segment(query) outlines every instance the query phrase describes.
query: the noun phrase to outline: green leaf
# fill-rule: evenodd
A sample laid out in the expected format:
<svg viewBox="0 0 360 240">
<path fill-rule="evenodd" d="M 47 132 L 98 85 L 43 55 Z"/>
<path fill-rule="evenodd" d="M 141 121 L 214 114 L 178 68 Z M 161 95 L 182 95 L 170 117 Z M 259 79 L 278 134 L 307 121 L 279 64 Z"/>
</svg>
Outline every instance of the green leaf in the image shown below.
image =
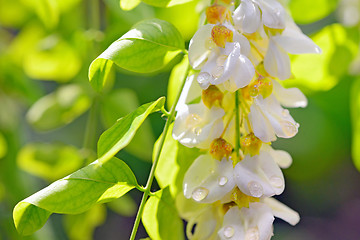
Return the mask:
<svg viewBox="0 0 360 240">
<path fill-rule="evenodd" d="M 106 218 L 106 209 L 104 205 L 95 205 L 89 210 L 81 214 L 75 215 L 65 215 L 65 228 L 70 240 L 71 239 L 92 240 L 95 228 L 101 225 L 105 222 Z"/>
<path fill-rule="evenodd" d="M 142 217 L 142 221 L 147 232 L 152 240 L 163 240 L 167 239 L 176 240 L 181 240 L 185 239 L 183 231 L 183 223 L 179 216 L 177 211 L 175 205 L 174 201 L 170 193 L 169 188 L 165 188 L 155 193 L 155 195 L 149 198 L 145 205 L 144 210 Z"/>
<path fill-rule="evenodd" d="M 78 55 L 75 49 L 68 43 L 59 37 L 54 35 L 50 35 L 40 41 L 33 47 L 28 50 L 24 60 L 24 69 L 27 75 L 28 75 L 32 78 L 43 80 L 49 80 L 61 82 L 66 82 L 70 80 L 77 75 L 80 70 L 81 66 L 81 60 Z"/>
<path fill-rule="evenodd" d="M 141 1 L 142 0 L 120 0 L 120 6 L 122 10 L 129 11 L 133 9 L 139 5 Z"/>
<path fill-rule="evenodd" d="M 86 111 L 90 106 L 90 99 L 84 90 L 78 85 L 73 84 L 71 85 L 63 86 L 56 90 L 55 92 L 41 98 L 32 106 L 28 112 L 26 117 L 28 121 L 32 126 L 38 130 L 43 131 L 51 130 L 65 125 L 71 122 Z"/>
<path fill-rule="evenodd" d="M 291 79 L 284 82 L 286 86 L 291 87 L 295 86 L 316 91 L 323 90 L 321 91 L 326 91 L 336 86 L 343 75 L 348 73 L 350 64 L 356 55 L 358 47 L 354 40 L 344 27 L 339 24 L 333 24 L 324 28 L 312 37 L 315 43 L 321 47 L 323 54 L 307 54 L 294 56 L 292 59 L 292 72 L 296 79 Z"/>
<path fill-rule="evenodd" d="M 118 89 L 111 92 L 105 96 L 101 105 L 102 115 L 104 123 L 107 128 L 111 127 L 119 118 L 124 116 L 128 113 L 133 111 L 137 109 L 140 104 L 135 91 L 130 89 Z M 135 156 L 143 160 L 151 161 L 151 154 L 153 146 L 155 140 L 152 131 L 151 127 L 150 122 L 145 121 L 125 150 Z M 128 104 L 124 104 L 125 101 Z"/>
<path fill-rule="evenodd" d="M 184 78 L 185 79 L 186 78 L 187 70 L 189 66 L 189 62 L 188 57 L 189 56 L 185 55 L 182 61 L 174 67 L 171 73 L 169 80 L 167 92 L 167 106 L 170 110 L 174 102 L 178 92 L 180 91 L 181 84 Z"/>
<path fill-rule="evenodd" d="M 143 2 L 156 7 L 170 7 L 175 5 L 182 4 L 192 1 L 194 0 L 142 0 Z"/>
<path fill-rule="evenodd" d="M 32 143 L 23 147 L 18 153 L 17 162 L 20 168 L 35 175 L 43 178 L 49 181 L 53 181 L 57 179 L 61 178 L 75 171 L 81 167 L 84 160 L 79 151 L 75 147 L 68 145 L 60 144 L 38 143 Z"/>
<path fill-rule="evenodd" d="M 6 140 L 2 133 L 0 131 L 0 159 L 4 157 L 7 154 L 8 148 Z"/>
<path fill-rule="evenodd" d="M 309 0 L 290 0 L 289 6 L 291 11 L 292 16 L 297 23 L 304 24 L 308 24 L 319 20 L 327 16 L 335 10 L 338 4 L 339 0 L 315 0 L 317 1 Z"/>
<path fill-rule="evenodd" d="M 135 177 L 130 168 L 122 161 L 116 158 L 112 158 L 105 161 L 98 160 L 70 175 L 53 183 L 45 188 L 27 198 L 16 205 L 13 212 L 14 223 L 19 233 L 23 235 L 27 235 L 31 234 L 42 227 L 51 213 L 74 214 L 79 214 L 89 209 L 97 203 L 107 202 L 120 197 L 138 185 Z"/>
<path fill-rule="evenodd" d="M 351 100 L 350 102 L 352 122 L 352 155 L 353 161 L 359 172 L 360 170 L 360 78 L 359 78 L 353 83 L 351 91 Z"/>
<path fill-rule="evenodd" d="M 157 100 L 153 102 L 142 105 L 138 109 L 131 113 L 120 119 L 109 129 L 104 132 L 100 137 L 98 144 L 98 155 L 100 160 L 106 160 L 114 156 L 119 151 L 128 145 L 134 136 L 136 132 L 145 120 L 149 114 L 154 112 L 159 111 L 164 104 L 166 98 L 162 97 Z"/>
<path fill-rule="evenodd" d="M 157 71 L 164 67 L 177 55 L 185 49 L 184 41 L 178 30 L 171 24 L 165 21 L 156 19 L 149 20 L 144 20 L 133 26 L 133 28 L 118 40 L 113 43 L 97 58 L 91 63 L 89 70 L 89 79 L 92 86 L 99 92 L 105 84 L 107 74 L 112 64 L 114 63 L 120 67 L 130 71 L 141 73 L 149 73 Z"/>
<path fill-rule="evenodd" d="M 192 163 L 200 154 L 200 150 L 195 148 L 188 148 L 182 145 L 177 141 L 173 139 L 172 134 L 173 124 L 172 124 L 166 136 L 164 145 L 162 149 L 157 167 L 155 173 L 156 178 L 158 183 L 161 188 L 165 188 L 166 186 L 170 186 L 170 190 L 173 197 L 176 197 L 177 193 L 182 192 L 182 186 L 183 180 L 185 173 Z M 158 148 L 159 140 L 155 144 L 153 153 L 155 153 L 157 148 Z M 159 139 L 162 137 L 160 135 Z"/>
<path fill-rule="evenodd" d="M 22 0 L 22 2 L 30 8 L 32 8 L 47 28 L 54 28 L 58 24 L 59 18 L 59 13 L 58 2 L 55 0 L 39 0 L 35 1 L 27 0 Z"/>
</svg>

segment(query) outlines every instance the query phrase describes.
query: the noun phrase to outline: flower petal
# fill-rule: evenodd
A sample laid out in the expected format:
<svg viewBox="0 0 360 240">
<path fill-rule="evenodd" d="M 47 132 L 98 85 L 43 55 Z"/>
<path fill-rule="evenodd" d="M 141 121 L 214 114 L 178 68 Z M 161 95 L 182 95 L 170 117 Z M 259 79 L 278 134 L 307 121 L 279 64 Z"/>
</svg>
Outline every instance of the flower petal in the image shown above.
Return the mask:
<svg viewBox="0 0 360 240">
<path fill-rule="evenodd" d="M 273 235 L 272 226 L 274 219 L 273 215 L 270 208 L 265 204 L 255 202 L 257 203 L 250 203 L 249 208 L 244 207 L 240 209 L 237 207 L 233 207 L 228 210 L 224 217 L 223 227 L 219 230 L 218 235 L 222 240 L 230 240 L 249 239 L 268 240 Z"/>
<path fill-rule="evenodd" d="M 206 47 L 206 41 L 208 41 L 211 36 L 211 31 L 214 25 L 212 24 L 207 24 L 200 28 L 195 34 L 191 40 L 189 46 L 189 61 L 191 66 L 195 69 L 199 69 L 199 66 L 205 61 L 208 56 L 210 52 Z"/>
<path fill-rule="evenodd" d="M 307 106 L 308 102 L 307 99 L 303 93 L 297 88 L 289 88 L 287 89 L 281 86 L 281 84 L 276 81 L 273 81 L 273 93 L 282 106 L 290 108 L 294 108 L 301 107 L 303 108 Z"/>
<path fill-rule="evenodd" d="M 247 33 L 254 33 L 260 27 L 261 21 L 261 17 L 259 8 L 251 1 L 249 0 L 242 0 L 238 8 L 234 11 L 233 20 L 234 18 L 235 27 Z"/>
<path fill-rule="evenodd" d="M 284 29 L 285 27 L 285 20 L 286 14 L 285 10 L 281 4 L 278 1 L 274 0 L 252 0 L 259 5 L 262 12 L 262 20 L 264 25 L 270 28 L 279 29 Z"/>
<path fill-rule="evenodd" d="M 284 190 L 285 184 L 284 178 L 281 170 L 277 164 L 269 153 L 264 151 L 260 151 L 260 154 L 250 157 L 250 155 L 246 155 L 245 158 L 236 165 L 234 171 L 235 181 L 240 190 L 247 195 L 255 197 L 260 197 L 264 196 L 268 197 L 281 194 Z"/>
<path fill-rule="evenodd" d="M 273 38 L 284 50 L 291 54 L 304 54 L 309 53 L 320 54 L 321 50 L 319 46 L 318 46 L 296 26 L 292 19 L 288 19 L 290 20 L 287 20 L 287 26 L 281 35 L 275 36 Z"/>
<path fill-rule="evenodd" d="M 189 198 L 193 198 L 195 201 L 203 203 L 211 203 L 220 200 L 235 187 L 235 183 L 233 177 L 233 169 L 232 162 L 224 158 L 221 162 L 213 158 L 209 155 L 201 155 L 195 160 L 186 173 L 184 178 L 183 187 L 185 197 Z"/>
<path fill-rule="evenodd" d="M 266 144 L 263 144 L 261 150 L 263 151 L 267 151 L 272 157 L 279 166 L 280 167 L 284 169 L 290 167 L 292 163 L 292 159 L 291 155 L 287 152 L 282 150 L 276 150 L 274 149 L 270 146 Z"/>
<path fill-rule="evenodd" d="M 298 213 L 277 200 L 273 198 L 266 198 L 262 201 L 266 204 L 271 208 L 274 215 L 274 216 L 282 219 L 290 224 L 294 226 L 295 225 L 300 221 L 300 217 Z"/>
<path fill-rule="evenodd" d="M 264 65 L 265 69 L 269 74 L 282 80 L 284 80 L 290 78 L 291 74 L 290 59 L 288 55 L 283 49 L 279 47 L 273 39 L 274 38 L 270 38 L 268 49 L 264 59 Z"/>
</svg>

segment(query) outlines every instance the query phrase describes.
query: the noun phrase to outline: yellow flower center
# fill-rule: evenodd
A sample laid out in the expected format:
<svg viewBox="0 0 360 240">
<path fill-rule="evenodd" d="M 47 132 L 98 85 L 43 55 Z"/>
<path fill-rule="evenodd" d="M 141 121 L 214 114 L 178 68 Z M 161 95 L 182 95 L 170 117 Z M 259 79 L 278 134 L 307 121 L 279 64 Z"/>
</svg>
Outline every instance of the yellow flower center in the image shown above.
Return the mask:
<svg viewBox="0 0 360 240">
<path fill-rule="evenodd" d="M 214 26 L 211 33 L 212 38 L 216 45 L 223 48 L 225 47 L 226 42 L 232 42 L 233 40 L 233 32 L 229 29 L 222 25 L 216 25 L 218 26 Z"/>
</svg>

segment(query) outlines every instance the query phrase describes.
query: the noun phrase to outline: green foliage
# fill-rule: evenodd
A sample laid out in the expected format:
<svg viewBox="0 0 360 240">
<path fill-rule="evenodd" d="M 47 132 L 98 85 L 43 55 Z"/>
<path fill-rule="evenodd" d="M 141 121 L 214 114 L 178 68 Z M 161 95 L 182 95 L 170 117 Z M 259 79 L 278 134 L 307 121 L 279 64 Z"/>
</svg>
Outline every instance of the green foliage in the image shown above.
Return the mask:
<svg viewBox="0 0 360 240">
<path fill-rule="evenodd" d="M 297 23 L 304 24 L 308 24 L 319 20 L 327 16 L 335 10 L 338 4 L 339 0 L 315 0 L 317 1 L 309 0 L 290 0 L 289 6 L 292 14 L 292 16 Z"/>
<path fill-rule="evenodd" d="M 13 214 L 15 225 L 19 233 L 23 235 L 28 235 L 42 227 L 51 213 L 74 214 L 79 214 L 91 208 L 94 204 L 98 203 L 107 202 L 120 197 L 132 189 L 138 186 L 136 179 L 130 168 L 122 161 L 116 158 L 109 158 L 111 159 L 100 161 L 98 160 L 68 176 L 53 183 L 47 187 L 20 202 L 15 206 Z"/>
<path fill-rule="evenodd" d="M 173 25 L 165 21 L 156 19 L 149 20 L 145 20 L 137 24 L 128 32 L 118 40 L 113 43 L 97 58 L 91 63 L 89 70 L 89 80 L 93 87 L 99 92 L 105 84 L 106 77 L 113 63 L 127 70 L 142 73 L 149 73 L 157 71 L 166 66 L 176 55 L 185 50 L 184 41 L 181 35 Z"/>
<path fill-rule="evenodd" d="M 177 94 L 180 90 L 179 88 L 181 87 L 182 80 L 186 78 L 187 71 L 189 67 L 188 55 L 185 55 L 182 61 L 174 67 L 171 73 L 168 84 L 167 97 L 167 107 L 170 109 L 172 105 L 173 105 Z"/>
<path fill-rule="evenodd" d="M 100 137 L 98 144 L 98 156 L 101 161 L 109 159 L 115 155 L 119 151 L 129 144 L 138 129 L 144 121 L 148 116 L 150 114 L 154 112 L 159 111 L 165 102 L 165 98 L 163 96 L 157 100 L 153 102 L 145 104 L 141 106 L 135 111 L 118 120 L 112 127 L 104 132 Z"/>
<path fill-rule="evenodd" d="M 156 7 L 169 7 L 180 4 L 183 4 L 187 2 L 194 1 L 192 0 L 142 0 L 143 2 Z"/>
<path fill-rule="evenodd" d="M 174 201 L 171 195 L 168 187 L 165 188 L 157 192 L 147 200 L 142 217 L 142 221 L 147 232 L 152 240 L 165 240 L 163 239 L 182 240 L 184 239 L 183 225 L 182 221 L 178 215 L 175 205 Z"/>
<path fill-rule="evenodd" d="M 129 194 L 123 196 L 122 197 L 108 203 L 107 204 L 108 207 L 113 211 L 120 215 L 124 216 L 131 217 L 135 215 L 137 210 L 137 204 L 132 198 Z"/>
<path fill-rule="evenodd" d="M 26 171 L 50 181 L 53 181 L 63 177 L 75 171 L 81 167 L 84 160 L 79 151 L 75 147 L 68 145 L 61 144 L 39 143 L 33 143 L 27 145 L 22 148 L 18 154 L 17 161 L 19 167 Z"/>
<path fill-rule="evenodd" d="M 130 89 L 118 89 L 111 92 L 104 96 L 101 103 L 101 114 L 104 125 L 108 128 L 112 126 L 119 118 L 124 116 L 128 113 L 134 111 L 140 105 L 137 97 L 136 92 Z M 138 157 L 141 159 L 151 161 L 151 154 L 153 146 L 154 141 L 154 137 L 152 132 L 150 122 L 145 121 L 142 125 L 133 139 L 126 148 L 126 150 L 133 155 Z M 123 104 L 126 102 L 128 104 Z"/>
<path fill-rule="evenodd" d="M 54 129 L 65 125 L 71 122 L 86 111 L 90 106 L 90 98 L 86 93 L 83 88 L 75 84 L 70 85 L 62 86 L 54 92 L 39 99 L 36 103 L 32 105 L 26 116 L 28 121 L 32 126 L 38 130 L 42 131 L 46 131 Z"/>
<path fill-rule="evenodd" d="M 131 10 L 137 6 L 141 3 L 141 0 L 120 0 L 120 6 L 123 10 L 127 11 Z"/>
<path fill-rule="evenodd" d="M 323 52 L 321 55 L 309 54 L 299 55 L 292 58 L 292 71 L 295 78 L 284 82 L 286 86 L 302 86 L 306 89 L 309 89 L 314 91 L 321 90 L 326 91 L 334 87 L 339 81 L 344 74 L 347 74 L 350 64 L 355 57 L 357 52 L 357 44 L 353 38 L 344 27 L 338 24 L 333 24 L 324 28 L 313 36 L 314 42 L 319 45 Z"/>
<path fill-rule="evenodd" d="M 65 220 L 65 228 L 68 235 L 70 239 L 93 240 L 93 235 L 95 228 L 104 223 L 106 219 L 106 209 L 104 205 L 95 205 L 90 209 L 82 214 L 72 215 L 66 215 Z M 118 198 L 120 199 L 124 197 Z"/>
<path fill-rule="evenodd" d="M 358 78 L 353 84 L 352 86 L 350 103 L 352 119 L 352 127 L 353 131 L 352 138 L 352 155 L 353 161 L 358 170 L 360 171 L 360 78 Z"/>
<path fill-rule="evenodd" d="M 8 150 L 8 148 L 6 140 L 2 133 L 0 131 L 0 159 L 4 157 L 6 154 Z"/>
</svg>

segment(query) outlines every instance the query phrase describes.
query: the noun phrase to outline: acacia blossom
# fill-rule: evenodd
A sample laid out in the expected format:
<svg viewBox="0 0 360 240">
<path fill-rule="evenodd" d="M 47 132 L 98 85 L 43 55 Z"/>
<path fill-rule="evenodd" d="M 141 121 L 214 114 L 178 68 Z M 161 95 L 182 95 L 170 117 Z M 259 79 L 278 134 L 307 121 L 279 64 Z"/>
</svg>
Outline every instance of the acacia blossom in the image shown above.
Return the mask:
<svg viewBox="0 0 360 240">
<path fill-rule="evenodd" d="M 200 156 L 193 160 L 183 179 L 183 195 L 178 196 L 177 203 L 181 216 L 188 221 L 187 233 L 188 239 L 244 239 L 269 240 L 273 234 L 273 225 L 274 217 L 279 217 L 293 225 L 297 224 L 300 218 L 298 214 L 272 197 L 281 194 L 285 187 L 285 180 L 281 168 L 289 168 L 293 160 L 287 152 L 273 149 L 271 143 L 278 138 L 290 138 L 296 135 L 300 126 L 293 118 L 287 108 L 307 107 L 307 99 L 298 88 L 284 88 L 280 82 L 291 77 L 290 54 L 321 53 L 320 48 L 298 28 L 284 7 L 277 0 L 242 0 L 237 7 L 233 1 L 217 1 L 206 9 L 207 23 L 196 32 L 189 46 L 189 61 L 195 73 L 188 77 L 176 108 L 177 114 L 173 129 L 173 137 L 186 147 L 201 149 Z"/>
</svg>

